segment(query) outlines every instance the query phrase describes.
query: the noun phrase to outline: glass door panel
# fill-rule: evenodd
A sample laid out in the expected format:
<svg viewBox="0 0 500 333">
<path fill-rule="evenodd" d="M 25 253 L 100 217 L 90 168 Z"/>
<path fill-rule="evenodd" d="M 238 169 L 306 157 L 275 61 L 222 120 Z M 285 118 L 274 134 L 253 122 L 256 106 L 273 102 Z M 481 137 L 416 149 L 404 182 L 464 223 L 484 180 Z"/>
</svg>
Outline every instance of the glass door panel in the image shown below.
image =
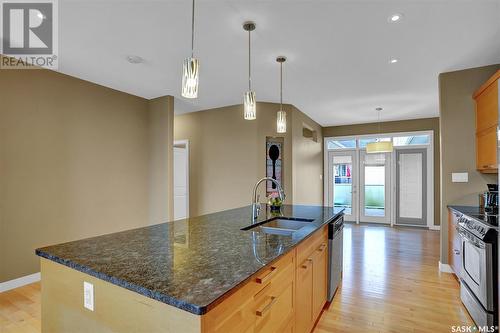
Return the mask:
<svg viewBox="0 0 500 333">
<path fill-rule="evenodd" d="M 361 208 L 360 217 L 360 222 L 373 222 L 390 223 L 390 162 L 390 153 L 372 154 L 368 154 L 363 150 L 360 155 L 361 157 L 361 171 L 360 186 L 361 190 L 360 197 Z"/>
<path fill-rule="evenodd" d="M 356 190 L 356 154 L 354 151 L 329 152 L 329 196 L 329 205 L 335 207 L 340 207 L 345 209 L 345 220 L 352 221 L 356 221 L 356 203 L 357 201 L 355 196 Z"/>
<path fill-rule="evenodd" d="M 365 166 L 364 171 L 365 172 L 364 179 L 365 179 L 364 190 L 365 199 L 364 206 L 364 212 L 365 216 L 386 216 L 385 207 L 385 165 L 379 166 L 375 165 L 373 166 Z"/>
</svg>

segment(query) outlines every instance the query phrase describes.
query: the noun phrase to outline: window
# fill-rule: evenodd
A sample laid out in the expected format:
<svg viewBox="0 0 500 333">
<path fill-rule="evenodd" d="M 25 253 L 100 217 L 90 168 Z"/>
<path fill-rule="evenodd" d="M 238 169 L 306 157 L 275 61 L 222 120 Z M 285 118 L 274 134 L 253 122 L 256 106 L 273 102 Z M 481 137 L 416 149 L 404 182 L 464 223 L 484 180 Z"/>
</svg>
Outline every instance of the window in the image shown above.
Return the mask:
<svg viewBox="0 0 500 333">
<path fill-rule="evenodd" d="M 376 140 L 383 141 L 389 141 L 392 139 L 387 137 L 385 138 L 361 138 L 359 141 L 359 147 L 362 148 L 366 148 L 366 146 L 368 143 L 372 143 L 378 141 Z"/>
<path fill-rule="evenodd" d="M 393 138 L 393 142 L 394 146 L 418 145 L 426 145 L 430 144 L 430 135 L 416 135 L 412 136 L 405 136 L 395 137 Z"/>
<path fill-rule="evenodd" d="M 356 147 L 356 140 L 354 139 L 348 139 L 344 140 L 329 140 L 327 144 L 328 149 L 355 149 Z"/>
</svg>

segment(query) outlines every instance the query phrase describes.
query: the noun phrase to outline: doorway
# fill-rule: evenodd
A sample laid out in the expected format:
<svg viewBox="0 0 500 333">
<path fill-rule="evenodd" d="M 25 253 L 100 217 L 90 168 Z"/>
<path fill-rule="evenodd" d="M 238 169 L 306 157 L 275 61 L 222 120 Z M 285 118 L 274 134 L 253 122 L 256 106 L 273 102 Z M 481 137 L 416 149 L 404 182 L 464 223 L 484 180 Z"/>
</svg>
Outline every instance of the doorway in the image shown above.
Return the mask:
<svg viewBox="0 0 500 333">
<path fill-rule="evenodd" d="M 358 223 L 363 222 L 395 225 L 424 226 L 434 229 L 434 170 L 433 147 L 433 131 L 412 132 L 336 137 L 325 137 L 325 160 L 324 199 L 325 205 L 345 209 L 345 220 Z M 392 152 L 370 154 L 366 152 L 366 144 L 377 141 L 391 141 L 394 148 Z"/>
<path fill-rule="evenodd" d="M 339 152 L 329 152 L 329 165 L 333 167 L 328 168 L 329 174 L 328 176 L 329 180 L 329 192 L 332 193 L 331 198 L 332 202 L 329 204 L 332 206 L 344 208 L 344 221 L 357 221 L 357 175 L 358 173 L 356 168 L 357 164 L 357 155 L 356 151 L 343 151 Z"/>
<path fill-rule="evenodd" d="M 189 217 L 189 142 L 185 140 L 174 141 L 173 154 L 174 157 L 173 166 L 174 201 L 174 220 L 184 219 Z"/>
<path fill-rule="evenodd" d="M 360 166 L 361 170 L 360 175 L 360 222 L 384 223 L 389 224 L 390 222 L 391 202 L 390 198 L 391 166 L 391 153 L 369 154 L 364 150 L 360 152 Z"/>
<path fill-rule="evenodd" d="M 396 156 L 397 160 L 396 167 L 396 224 L 424 226 L 427 225 L 426 211 L 427 203 L 427 153 L 426 149 L 405 149 L 396 151 Z"/>
</svg>

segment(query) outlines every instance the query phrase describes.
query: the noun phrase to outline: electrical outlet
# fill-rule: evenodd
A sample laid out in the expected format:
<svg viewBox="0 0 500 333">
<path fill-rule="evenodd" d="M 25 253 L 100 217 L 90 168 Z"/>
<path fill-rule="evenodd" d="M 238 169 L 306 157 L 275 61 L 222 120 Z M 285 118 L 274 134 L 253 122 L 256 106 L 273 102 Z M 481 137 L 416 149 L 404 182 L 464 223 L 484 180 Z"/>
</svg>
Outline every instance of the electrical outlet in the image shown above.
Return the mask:
<svg viewBox="0 0 500 333">
<path fill-rule="evenodd" d="M 94 311 L 94 288 L 93 284 L 84 281 L 84 307 L 90 311 Z"/>
</svg>

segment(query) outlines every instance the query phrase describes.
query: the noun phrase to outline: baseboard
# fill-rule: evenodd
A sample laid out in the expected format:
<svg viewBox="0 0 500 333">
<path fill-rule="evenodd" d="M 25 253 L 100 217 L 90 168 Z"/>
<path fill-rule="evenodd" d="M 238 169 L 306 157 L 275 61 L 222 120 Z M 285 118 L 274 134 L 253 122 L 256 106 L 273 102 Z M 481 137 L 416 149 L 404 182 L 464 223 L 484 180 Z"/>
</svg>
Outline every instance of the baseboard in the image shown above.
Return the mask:
<svg viewBox="0 0 500 333">
<path fill-rule="evenodd" d="M 434 226 L 429 226 L 429 230 L 440 230 L 440 225 L 432 225 Z"/>
<path fill-rule="evenodd" d="M 454 273 L 454 272 L 451 266 L 447 264 L 444 264 L 439 261 L 439 271 L 445 273 Z"/>
<path fill-rule="evenodd" d="M 38 273 L 36 273 L 19 278 L 7 281 L 0 283 L 0 293 L 30 284 L 36 282 L 40 281 L 41 277 L 41 275 L 39 271 Z"/>
</svg>

